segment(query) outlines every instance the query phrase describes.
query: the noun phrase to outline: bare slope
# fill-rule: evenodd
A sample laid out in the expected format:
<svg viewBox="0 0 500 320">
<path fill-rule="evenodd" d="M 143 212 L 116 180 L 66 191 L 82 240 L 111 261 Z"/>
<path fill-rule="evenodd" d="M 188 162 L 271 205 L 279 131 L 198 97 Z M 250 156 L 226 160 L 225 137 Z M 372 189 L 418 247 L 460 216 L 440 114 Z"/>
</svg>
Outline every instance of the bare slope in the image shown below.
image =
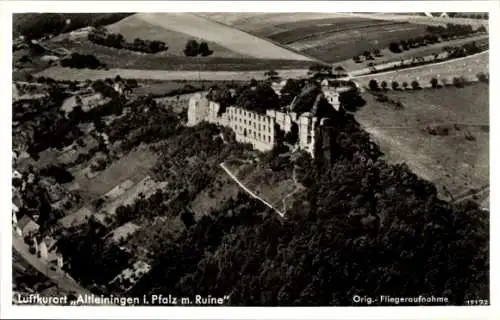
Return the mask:
<svg viewBox="0 0 500 320">
<path fill-rule="evenodd" d="M 216 43 L 234 52 L 260 59 L 277 59 L 300 60 L 312 60 L 309 58 L 285 49 L 268 41 L 264 40 L 228 26 L 188 13 L 139 13 L 134 16 L 154 26 L 159 26 L 166 29 L 187 34 L 192 37 Z"/>
<path fill-rule="evenodd" d="M 167 29 L 160 25 L 152 24 L 139 16 L 140 15 L 133 15 L 106 27 L 110 32 L 121 33 L 128 41 L 132 42 L 136 38 L 161 41 L 165 42 L 169 48 L 165 55 L 173 55 L 184 56 L 183 51 L 188 40 L 193 39 L 192 35 Z M 208 42 L 209 48 L 214 52 L 211 57 L 220 57 L 239 58 L 248 57 L 248 55 L 239 53 L 232 51 L 213 42 Z"/>
<path fill-rule="evenodd" d="M 446 196 L 443 187 L 450 191 L 455 198 L 474 190 L 479 190 L 489 184 L 489 89 L 487 84 L 479 83 L 460 89 L 455 88 L 429 89 L 416 91 L 388 92 L 389 97 L 402 101 L 404 109 L 397 110 L 389 105 L 378 102 L 370 95 L 366 94 L 367 105 L 356 113 L 355 117 L 372 136 L 375 142 L 379 144 L 387 159 L 392 162 L 405 161 L 416 174 L 435 183 L 440 193 Z M 449 129 L 447 135 L 432 135 L 425 129 L 429 126 Z"/>
</svg>

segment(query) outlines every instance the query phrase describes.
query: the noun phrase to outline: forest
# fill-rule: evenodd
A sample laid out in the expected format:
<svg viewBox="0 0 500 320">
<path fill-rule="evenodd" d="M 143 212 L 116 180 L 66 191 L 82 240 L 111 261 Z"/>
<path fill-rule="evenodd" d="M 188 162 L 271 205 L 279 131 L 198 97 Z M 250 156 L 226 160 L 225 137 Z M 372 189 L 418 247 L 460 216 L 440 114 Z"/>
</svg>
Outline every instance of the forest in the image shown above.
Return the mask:
<svg viewBox="0 0 500 320">
<path fill-rule="evenodd" d="M 281 219 L 260 204 L 241 194 L 236 200 L 229 200 L 185 230 L 177 239 L 158 239 L 154 268 L 133 289 L 134 294 L 170 294 L 188 296 L 196 294 L 229 295 L 231 305 L 267 306 L 278 305 L 352 305 L 352 295 L 445 296 L 455 305 L 462 305 L 465 299 L 476 297 L 488 298 L 489 246 L 488 217 L 475 203 L 449 204 L 437 198 L 436 189 L 432 184 L 417 177 L 405 164 L 389 165 L 383 159 L 378 147 L 369 140 L 369 136 L 350 115 L 341 114 L 318 133 L 322 138 L 314 161 L 304 155 L 298 158 L 302 173 L 300 179 L 308 190 L 297 199 L 285 219 Z"/>
</svg>

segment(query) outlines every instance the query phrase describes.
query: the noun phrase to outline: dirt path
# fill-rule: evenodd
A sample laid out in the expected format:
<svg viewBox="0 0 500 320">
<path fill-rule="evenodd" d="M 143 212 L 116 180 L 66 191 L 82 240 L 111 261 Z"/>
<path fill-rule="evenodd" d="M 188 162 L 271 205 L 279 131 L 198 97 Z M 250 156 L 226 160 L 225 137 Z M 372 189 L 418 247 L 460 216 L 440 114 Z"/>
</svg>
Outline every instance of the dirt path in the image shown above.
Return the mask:
<svg viewBox="0 0 500 320">
<path fill-rule="evenodd" d="M 284 213 L 275 208 L 269 203 L 265 200 L 258 196 L 244 185 L 244 184 L 239 181 L 237 177 L 232 174 L 230 170 L 225 167 L 224 163 L 221 163 L 220 166 L 238 185 L 252 197 L 258 200 L 268 207 L 273 210 L 277 213 L 283 218 L 284 217 Z"/>
<path fill-rule="evenodd" d="M 296 167 L 295 164 L 292 173 L 292 179 L 294 183 L 295 187 L 296 186 L 294 190 L 288 194 L 282 199 L 283 205 L 283 213 L 286 213 L 287 209 L 286 200 L 301 190 L 302 190 L 305 188 L 301 183 L 297 181 L 296 176 Z"/>
</svg>

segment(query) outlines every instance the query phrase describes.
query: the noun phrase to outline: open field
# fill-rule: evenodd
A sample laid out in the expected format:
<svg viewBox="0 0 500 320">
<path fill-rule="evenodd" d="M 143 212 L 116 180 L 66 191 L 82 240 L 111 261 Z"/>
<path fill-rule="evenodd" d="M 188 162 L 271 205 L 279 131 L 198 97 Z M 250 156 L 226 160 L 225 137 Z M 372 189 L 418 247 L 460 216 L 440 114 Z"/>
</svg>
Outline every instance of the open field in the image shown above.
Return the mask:
<svg viewBox="0 0 500 320">
<path fill-rule="evenodd" d="M 215 14 L 204 14 L 206 17 L 248 32 L 257 36 L 270 39 L 275 42 L 318 59 L 329 62 L 338 62 L 349 58 L 366 50 L 380 49 L 385 47 L 391 42 L 423 35 L 426 27 L 418 24 L 410 24 L 405 22 L 376 20 L 365 17 L 360 18 L 346 13 L 310 13 L 282 14 L 244 14 L 233 17 L 231 13 L 217 13 Z"/>
<path fill-rule="evenodd" d="M 336 17 L 338 13 L 323 13 L 313 12 L 315 13 L 299 12 L 276 13 L 262 12 L 258 13 L 246 12 L 212 12 L 208 13 L 194 13 L 197 15 L 230 26 L 232 26 L 238 29 L 254 34 L 265 33 L 266 30 L 278 24 L 301 21 L 305 20 L 310 21 L 321 19 Z"/>
<path fill-rule="evenodd" d="M 81 54 L 90 54 L 94 55 L 109 68 L 168 70 L 239 70 L 243 71 L 250 70 L 288 69 L 299 68 L 307 68 L 311 65 L 311 61 L 303 60 L 289 60 L 285 57 L 278 57 L 275 59 L 260 59 L 249 57 L 223 57 L 219 56 L 199 57 L 174 56 L 167 53 L 148 54 L 122 49 L 118 49 L 96 44 L 84 39 L 78 42 L 66 40 L 56 43 L 52 43 L 47 46 L 54 47 L 63 47 Z M 81 72 L 78 68 L 73 72 Z"/>
<path fill-rule="evenodd" d="M 364 21 L 362 26 L 355 26 L 349 27 L 344 30 L 333 31 L 326 33 L 322 33 L 290 43 L 288 46 L 299 51 L 318 58 L 328 62 L 336 62 L 351 58 L 355 55 L 359 54 L 366 50 L 380 49 L 385 48 L 392 42 L 397 42 L 425 34 L 425 26 L 395 22 L 397 23 L 388 22 L 366 24 Z"/>
<path fill-rule="evenodd" d="M 398 62 L 402 59 L 421 58 L 438 53 L 441 53 L 444 49 L 444 47 L 451 46 L 460 46 L 467 43 L 475 42 L 479 45 L 486 43 L 488 43 L 489 39 L 488 35 L 480 35 L 462 39 L 457 39 L 449 41 L 428 45 L 424 47 L 414 48 L 410 50 L 399 53 L 393 53 L 387 48 L 381 49 L 381 57 L 375 57 L 375 59 L 371 61 L 364 61 L 360 63 L 355 63 L 351 57 L 347 59 L 338 63 L 338 64 L 348 71 L 357 70 L 355 71 L 360 71 L 364 69 L 368 70 L 367 66 L 369 62 L 373 62 L 376 65 L 395 61 Z"/>
<path fill-rule="evenodd" d="M 477 81 L 476 75 L 480 72 L 489 73 L 489 50 L 481 53 L 463 58 L 456 59 L 439 63 L 394 71 L 385 72 L 376 74 L 371 74 L 355 77 L 354 78 L 359 85 L 367 87 L 370 80 L 375 78 L 379 83 L 385 81 L 389 84 L 393 81 L 399 82 L 400 86 L 403 81 L 409 84 L 414 80 L 418 81 L 422 87 L 430 86 L 430 80 L 435 77 L 440 81 L 445 78 L 451 84 L 453 77 L 462 76 L 470 81 Z"/>
<path fill-rule="evenodd" d="M 81 189 L 88 191 L 99 196 L 103 195 L 111 190 L 117 185 L 129 179 L 137 182 L 146 176 L 148 171 L 155 163 L 159 156 L 145 149 L 143 150 L 135 150 L 115 161 L 95 177 L 90 180 L 84 173 L 85 170 L 79 170 L 73 173 L 75 177 L 75 181 L 79 184 Z"/>
<path fill-rule="evenodd" d="M 38 77 L 43 76 L 52 78 L 56 80 L 73 80 L 78 81 L 84 79 L 95 80 L 109 78 L 113 78 L 117 75 L 127 79 L 146 79 L 164 81 L 184 80 L 195 81 L 199 80 L 210 81 L 225 81 L 238 80 L 247 81 L 253 78 L 257 80 L 265 79 L 264 70 L 254 71 L 231 71 L 172 71 L 158 70 L 124 69 L 119 68 L 106 70 L 74 69 L 58 67 L 54 67 L 45 70 L 35 75 Z M 284 78 L 306 78 L 308 69 L 278 69 L 276 71 Z"/>
<path fill-rule="evenodd" d="M 278 59 L 301 60 L 311 60 L 311 59 L 276 45 L 270 42 L 241 31 L 201 17 L 188 13 L 140 13 L 133 16 L 134 19 L 140 19 L 151 25 L 186 34 L 195 39 L 201 39 L 215 43 L 233 52 L 260 59 Z"/>
<path fill-rule="evenodd" d="M 444 192 L 443 185 L 455 197 L 468 192 L 472 189 L 479 189 L 489 184 L 489 86 L 480 82 L 460 89 L 454 88 L 431 89 L 409 92 L 387 92 L 388 96 L 403 103 L 404 109 L 396 110 L 391 106 L 375 101 L 373 96 L 365 94 L 367 105 L 356 113 L 355 117 L 370 134 L 391 162 L 405 161 L 416 174 L 435 183 L 439 191 L 445 198 L 448 194 Z M 449 130 L 447 135 L 431 135 L 425 130 L 427 126 L 445 128 Z M 472 136 L 475 140 L 466 139 Z"/>
<path fill-rule="evenodd" d="M 391 13 L 350 13 L 348 14 L 354 17 L 365 18 L 380 20 L 391 21 L 402 21 L 409 22 L 414 24 L 433 25 L 446 25 L 447 23 L 462 24 L 466 24 L 471 25 L 476 27 L 485 26 L 488 30 L 488 20 L 479 19 L 463 18 L 451 18 L 429 17 L 422 15 L 405 14 Z"/>
<path fill-rule="evenodd" d="M 157 24 L 147 22 L 144 18 L 143 20 L 140 15 L 132 15 L 114 24 L 107 26 L 108 31 L 115 33 L 121 33 L 128 42 L 133 42 L 135 38 L 140 38 L 146 40 L 164 41 L 168 47 L 168 49 L 164 54 L 169 56 L 171 55 L 184 56 L 183 51 L 187 41 L 193 39 L 204 40 L 186 33 L 175 31 Z M 209 47 L 213 52 L 212 57 L 218 57 L 241 58 L 250 57 L 246 54 L 232 51 L 214 42 L 208 42 Z M 168 15 L 165 19 L 169 19 Z"/>
</svg>

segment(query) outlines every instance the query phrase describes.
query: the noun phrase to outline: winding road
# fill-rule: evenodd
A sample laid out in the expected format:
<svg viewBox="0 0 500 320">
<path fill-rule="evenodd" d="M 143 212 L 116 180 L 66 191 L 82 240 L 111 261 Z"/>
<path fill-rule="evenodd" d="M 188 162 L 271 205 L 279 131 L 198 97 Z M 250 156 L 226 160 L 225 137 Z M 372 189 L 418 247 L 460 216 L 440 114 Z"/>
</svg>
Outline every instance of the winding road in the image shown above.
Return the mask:
<svg viewBox="0 0 500 320">
<path fill-rule="evenodd" d="M 29 246 L 25 244 L 22 238 L 20 237 L 13 231 L 12 243 L 13 249 L 15 249 L 23 259 L 36 269 L 41 273 L 46 276 L 50 279 L 62 289 L 69 292 L 73 292 L 77 294 L 84 295 L 91 295 L 92 293 L 88 290 L 79 285 L 77 282 L 64 272 L 57 270 L 51 270 L 48 262 L 43 260 L 39 258 L 35 255 L 29 252 Z"/>
</svg>

